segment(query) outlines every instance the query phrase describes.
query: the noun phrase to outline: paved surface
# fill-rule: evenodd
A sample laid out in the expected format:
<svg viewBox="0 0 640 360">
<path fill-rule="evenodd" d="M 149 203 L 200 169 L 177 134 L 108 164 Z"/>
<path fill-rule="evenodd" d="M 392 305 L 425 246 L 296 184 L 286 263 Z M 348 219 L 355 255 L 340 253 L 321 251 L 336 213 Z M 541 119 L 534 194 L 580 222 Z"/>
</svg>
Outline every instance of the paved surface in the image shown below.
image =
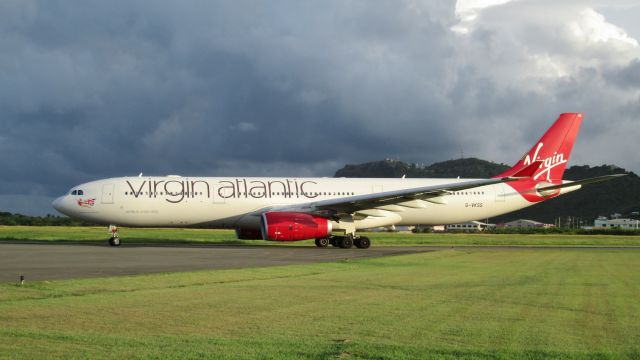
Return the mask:
<svg viewBox="0 0 640 360">
<path fill-rule="evenodd" d="M 123 245 L 117 248 L 99 245 L 27 244 L 15 244 L 0 243 L 0 283 L 17 282 L 20 275 L 24 275 L 26 280 L 45 280 L 127 275 L 147 273 L 254 267 L 325 262 L 347 259 L 368 258 L 431 251 L 431 249 L 419 247 L 383 247 L 364 250 L 354 248 L 350 249 L 285 246 L 209 246 L 187 245 L 166 246 L 138 245 Z"/>
<path fill-rule="evenodd" d="M 640 251 L 639 247 L 589 247 L 551 246 L 533 247 L 511 246 L 458 246 L 374 247 L 364 250 L 355 248 L 349 249 L 288 246 L 232 246 L 210 245 L 129 245 L 125 244 L 116 248 L 105 245 L 23 243 L 0 243 L 0 283 L 17 282 L 20 275 L 24 275 L 26 280 L 46 280 L 95 277 L 149 273 L 254 267 L 325 262 L 348 259 L 369 258 L 451 249 L 466 251 L 505 250 L 557 250 L 594 251 L 611 250 Z"/>
</svg>

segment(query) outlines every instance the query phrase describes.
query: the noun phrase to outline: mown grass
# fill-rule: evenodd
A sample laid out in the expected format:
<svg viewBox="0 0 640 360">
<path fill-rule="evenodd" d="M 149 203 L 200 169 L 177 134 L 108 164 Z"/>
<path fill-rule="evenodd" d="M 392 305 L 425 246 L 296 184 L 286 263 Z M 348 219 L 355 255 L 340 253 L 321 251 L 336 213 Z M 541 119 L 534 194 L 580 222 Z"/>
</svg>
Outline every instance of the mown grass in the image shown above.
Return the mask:
<svg viewBox="0 0 640 360">
<path fill-rule="evenodd" d="M 120 228 L 120 234 L 124 241 L 131 243 L 248 243 L 245 241 L 237 240 L 234 231 L 230 230 L 200 229 L 165 228 L 152 228 L 148 229 L 134 228 Z M 23 240 L 30 240 L 54 242 L 104 242 L 111 236 L 106 227 L 77 227 L 55 226 L 0 226 L 0 241 Z"/>
<path fill-rule="evenodd" d="M 636 246 L 640 247 L 640 236 L 592 235 L 544 234 L 523 234 L 425 233 L 420 234 L 406 233 L 384 233 L 364 233 L 372 239 L 374 246 L 391 245 L 395 246 L 436 245 L 512 245 L 535 246 Z M 284 243 L 250 240 L 237 240 L 233 230 L 156 228 L 150 229 L 128 228 L 121 228 L 120 233 L 123 243 L 131 243 L 138 244 L 142 243 L 153 244 L 174 243 L 260 245 L 280 245 Z M 12 226 L 0 226 L 0 241 L 32 241 L 89 243 L 104 242 L 109 236 L 106 227 Z M 285 243 L 287 245 L 314 246 L 312 241 Z"/>
<path fill-rule="evenodd" d="M 576 359 L 640 358 L 640 250 L 516 250 L 449 250 L 404 256 L 308 265 L 27 283 L 24 287 L 6 284 L 0 286 L 0 358 L 218 358 L 239 359 L 358 358 L 389 359 L 416 358 L 535 359 L 539 358 Z"/>
</svg>

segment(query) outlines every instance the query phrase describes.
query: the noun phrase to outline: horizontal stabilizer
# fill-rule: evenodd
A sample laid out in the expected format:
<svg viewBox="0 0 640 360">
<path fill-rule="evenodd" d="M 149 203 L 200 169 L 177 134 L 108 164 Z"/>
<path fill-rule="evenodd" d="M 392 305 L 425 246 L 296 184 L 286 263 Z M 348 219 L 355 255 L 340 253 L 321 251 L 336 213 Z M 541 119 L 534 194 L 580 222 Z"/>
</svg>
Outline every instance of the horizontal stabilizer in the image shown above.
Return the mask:
<svg viewBox="0 0 640 360">
<path fill-rule="evenodd" d="M 521 170 L 510 176 L 508 177 L 513 178 L 529 178 L 533 176 L 540 167 L 543 162 L 543 161 L 538 160 L 533 162 L 532 163 Z"/>
<path fill-rule="evenodd" d="M 553 185 L 540 188 L 536 189 L 539 191 L 544 191 L 553 190 L 580 185 L 596 183 L 610 180 L 624 176 L 628 174 L 611 174 L 613 175 L 608 175 L 590 178 L 561 184 L 557 185 Z"/>
</svg>

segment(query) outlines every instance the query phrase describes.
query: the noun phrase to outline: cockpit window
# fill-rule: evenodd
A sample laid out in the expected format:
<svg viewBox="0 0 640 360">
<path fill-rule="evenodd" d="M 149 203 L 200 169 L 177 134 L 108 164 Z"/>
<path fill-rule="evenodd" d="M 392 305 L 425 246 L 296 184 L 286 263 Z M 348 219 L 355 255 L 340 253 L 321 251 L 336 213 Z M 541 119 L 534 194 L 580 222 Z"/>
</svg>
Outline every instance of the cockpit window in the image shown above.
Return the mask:
<svg viewBox="0 0 640 360">
<path fill-rule="evenodd" d="M 77 194 L 79 195 L 83 195 L 83 190 L 78 190 Z"/>
<path fill-rule="evenodd" d="M 73 190 L 71 193 L 71 195 L 77 195 L 77 190 Z"/>
</svg>

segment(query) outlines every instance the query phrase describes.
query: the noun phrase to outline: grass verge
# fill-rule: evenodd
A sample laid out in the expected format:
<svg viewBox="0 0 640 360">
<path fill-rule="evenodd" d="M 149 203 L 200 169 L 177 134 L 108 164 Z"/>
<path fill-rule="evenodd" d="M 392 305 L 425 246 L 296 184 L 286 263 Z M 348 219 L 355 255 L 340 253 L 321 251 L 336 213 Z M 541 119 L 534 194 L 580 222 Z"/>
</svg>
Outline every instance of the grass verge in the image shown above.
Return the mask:
<svg viewBox="0 0 640 360">
<path fill-rule="evenodd" d="M 507 245 L 528 246 L 611 246 L 640 247 L 640 236 L 590 235 L 544 234 L 503 234 L 453 233 L 430 233 L 422 234 L 377 232 L 379 233 L 363 233 L 371 238 L 374 246 L 392 245 L 397 246 L 436 245 L 492 245 L 503 246 Z M 245 245 L 283 245 L 279 242 L 269 242 L 257 240 L 237 240 L 233 230 L 162 228 L 143 229 L 137 228 L 122 228 L 120 232 L 123 243 L 146 244 L 180 243 L 185 244 L 222 244 Z M 38 241 L 72 243 L 88 243 L 105 242 L 109 236 L 106 227 L 23 226 L 0 226 L 0 241 Z M 283 244 L 290 245 L 312 246 L 313 241 L 303 241 Z"/>
<path fill-rule="evenodd" d="M 211 271 L 28 283 L 23 287 L 0 284 L 0 358 L 274 358 L 368 358 L 383 359 L 416 358 L 536 359 L 639 358 L 640 351 L 640 250 L 610 250 L 576 251 L 552 250 L 467 251 L 449 250 L 403 256 L 332 263 L 251 269 Z"/>
</svg>

